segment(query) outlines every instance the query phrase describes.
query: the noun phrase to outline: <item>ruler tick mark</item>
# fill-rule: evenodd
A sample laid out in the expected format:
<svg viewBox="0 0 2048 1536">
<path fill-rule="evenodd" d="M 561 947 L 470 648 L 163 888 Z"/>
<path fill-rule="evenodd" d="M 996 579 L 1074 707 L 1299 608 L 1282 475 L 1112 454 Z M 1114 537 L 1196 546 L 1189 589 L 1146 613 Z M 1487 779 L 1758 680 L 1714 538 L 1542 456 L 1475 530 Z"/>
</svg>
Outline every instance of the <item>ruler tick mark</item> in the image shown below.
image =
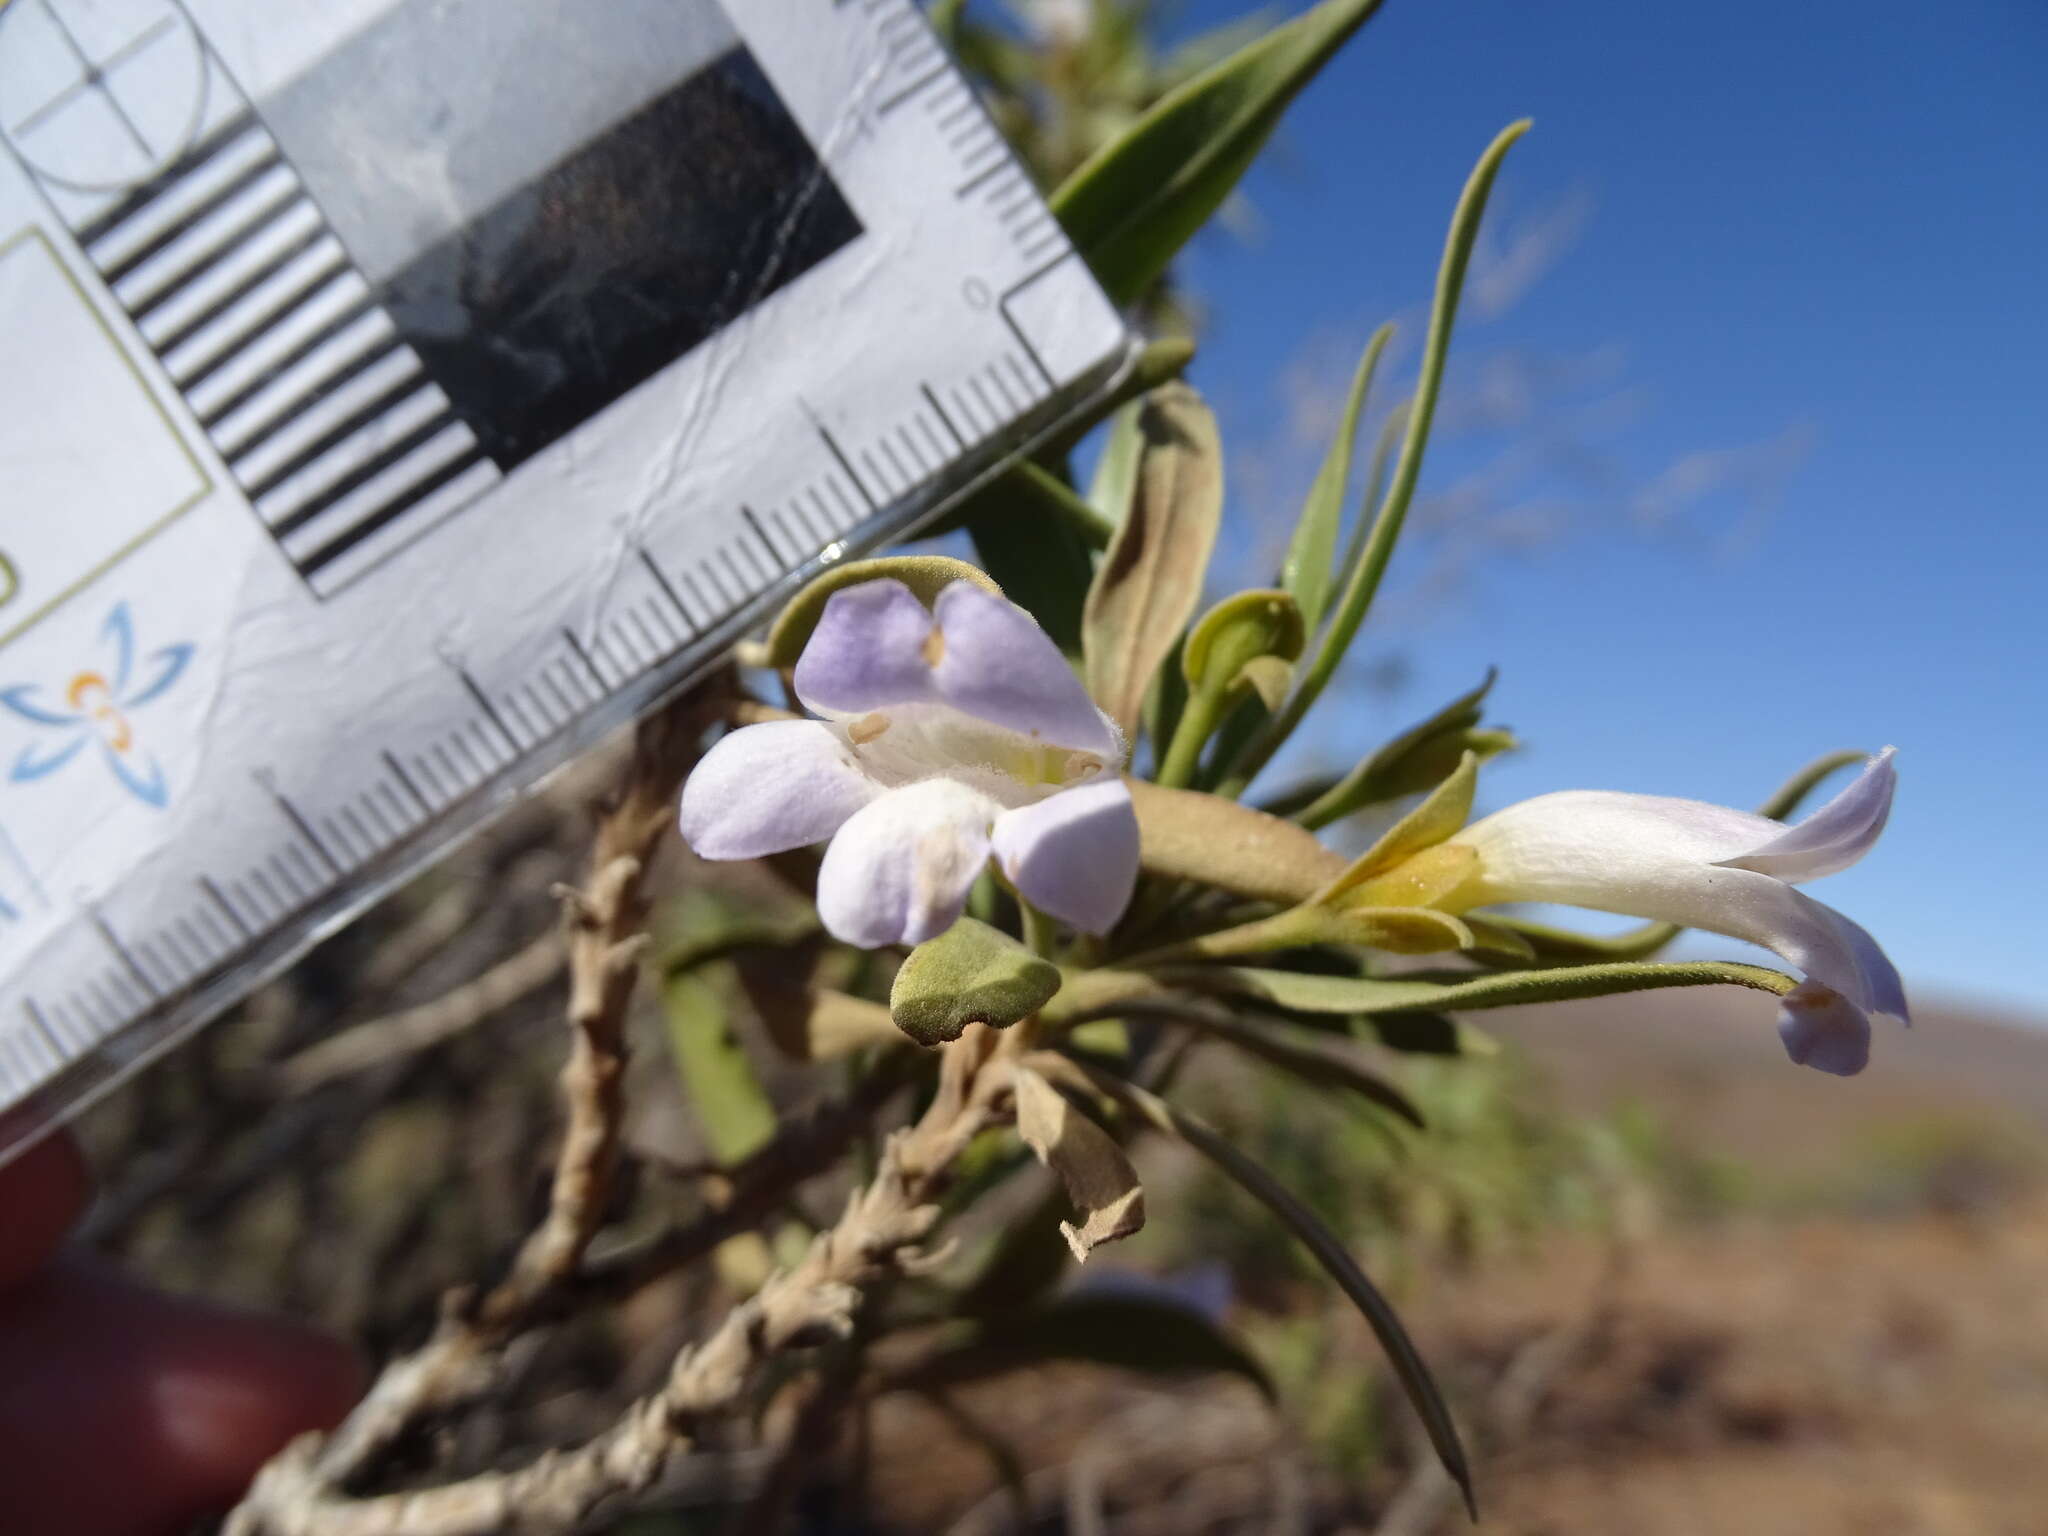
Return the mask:
<svg viewBox="0 0 2048 1536">
<path fill-rule="evenodd" d="M 520 748 L 518 742 L 481 687 L 466 669 L 457 667 L 457 675 L 484 714 L 503 736 L 507 744 L 516 754 Z"/>
</svg>

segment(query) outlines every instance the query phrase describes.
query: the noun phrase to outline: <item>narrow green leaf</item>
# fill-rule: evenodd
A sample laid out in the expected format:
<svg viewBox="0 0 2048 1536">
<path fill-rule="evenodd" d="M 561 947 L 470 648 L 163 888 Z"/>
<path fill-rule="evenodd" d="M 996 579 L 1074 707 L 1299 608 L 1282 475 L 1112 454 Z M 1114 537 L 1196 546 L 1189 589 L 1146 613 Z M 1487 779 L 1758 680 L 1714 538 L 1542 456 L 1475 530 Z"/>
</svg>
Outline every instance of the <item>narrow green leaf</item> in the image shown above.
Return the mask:
<svg viewBox="0 0 2048 1536">
<path fill-rule="evenodd" d="M 1406 416 L 1404 439 L 1391 482 L 1354 567 L 1347 574 L 1344 591 L 1331 622 L 1293 697 L 1256 740 L 1225 789 L 1234 795 L 1240 793 L 1290 735 L 1323 691 L 1349 648 L 1377 592 L 1419 480 L 1466 270 L 1495 177 L 1509 148 L 1531 126 L 1526 119 L 1504 130 L 1481 156 L 1464 189 L 1454 213 L 1440 269 L 1416 392 Z"/>
<path fill-rule="evenodd" d="M 1294 596 L 1307 629 L 1312 633 L 1320 623 L 1332 590 L 1333 568 L 1350 478 L 1358 426 L 1380 357 L 1395 331 L 1390 322 L 1374 332 L 1360 360 L 1338 428 L 1306 498 L 1282 566 L 1282 586 Z"/>
<path fill-rule="evenodd" d="M 1000 1375 L 1053 1360 L 1086 1361 L 1151 1375 L 1178 1376 L 1225 1373 L 1242 1377 L 1271 1402 L 1274 1395 L 1271 1381 L 1256 1360 L 1225 1331 L 1186 1305 L 1136 1296 L 1081 1295 L 985 1324 L 961 1345 L 915 1364 L 887 1384 L 923 1388 Z"/>
<path fill-rule="evenodd" d="M 1061 988 L 1061 974 L 1057 966 L 1036 956 L 1010 935 L 964 915 L 941 935 L 915 947 L 894 976 L 889 1009 L 897 1026 L 920 1045 L 931 1047 L 958 1038 L 970 1022 L 1004 1029 L 1038 1010 Z"/>
<path fill-rule="evenodd" d="M 764 1146 L 774 1135 L 777 1117 L 742 1047 L 732 1033 L 730 1014 L 720 990 L 711 983 L 711 971 L 702 968 L 665 977 L 661 989 L 669 1043 L 685 1091 L 710 1153 L 722 1163 L 734 1163 Z"/>
<path fill-rule="evenodd" d="M 1622 962 L 1485 974 L 1455 979 L 1377 978 L 1333 976 L 1244 967 L 1216 967 L 1164 972 L 1160 979 L 1177 985 L 1210 988 L 1261 999 L 1294 1011 L 1352 1014 L 1462 1010 L 1579 999 L 1660 988 L 1723 984 L 1742 986 L 1781 996 L 1797 984 L 1794 979 L 1772 969 L 1731 962 Z"/>
<path fill-rule="evenodd" d="M 1383 744 L 1327 790 L 1292 814 L 1302 825 L 1316 830 L 1368 804 L 1382 802 L 1432 786 L 1448 776 L 1469 748 L 1468 734 L 1481 718 L 1484 701 L 1498 675 L 1491 667 L 1482 683 Z"/>
<path fill-rule="evenodd" d="M 903 583 L 928 607 L 951 582 L 965 580 L 1001 597 L 1002 589 L 985 572 L 963 561 L 938 555 L 910 555 L 851 561 L 830 568 L 808 583 L 786 604 L 770 628 L 765 647 L 765 664 L 779 669 L 794 666 L 816 626 L 831 595 L 845 588 L 877 579 L 893 579 Z"/>
<path fill-rule="evenodd" d="M 1058 478 L 1035 463 L 1023 460 L 972 497 L 965 520 L 977 556 L 1013 601 L 1028 610 L 1061 648 L 1071 654 L 1079 649 L 1084 601 L 1094 574 L 1093 547 L 1107 535 L 1092 509 Z"/>
<path fill-rule="evenodd" d="M 1128 304 L 1160 277 L 1176 253 L 1224 202 L 1277 124 L 1291 100 L 1377 8 L 1380 0 L 1326 0 L 1315 9 L 1272 31 L 1163 97 L 1126 132 L 1082 165 L 1051 197 L 1051 208 L 1113 299 Z"/>
<path fill-rule="evenodd" d="M 1361 1268 L 1341 1239 L 1271 1174 L 1207 1124 L 1141 1088 L 1083 1062 L 1082 1068 L 1101 1090 L 1123 1102 L 1155 1128 L 1180 1139 L 1206 1157 L 1262 1204 L 1305 1246 L 1344 1291 L 1374 1331 L 1407 1396 L 1421 1420 L 1442 1466 L 1461 1490 L 1473 1519 L 1478 1517 L 1468 1464 L 1449 1407 L 1394 1309 Z"/>
<path fill-rule="evenodd" d="M 1081 632 L 1090 694 L 1128 736 L 1135 734 L 1145 697 L 1162 662 L 1172 653 L 1198 604 L 1220 521 L 1223 485 L 1220 443 L 1213 416 L 1192 389 L 1177 383 L 1152 392 L 1142 403 L 1138 423 L 1143 443 L 1129 514 L 1119 527 L 1087 593 Z"/>
</svg>

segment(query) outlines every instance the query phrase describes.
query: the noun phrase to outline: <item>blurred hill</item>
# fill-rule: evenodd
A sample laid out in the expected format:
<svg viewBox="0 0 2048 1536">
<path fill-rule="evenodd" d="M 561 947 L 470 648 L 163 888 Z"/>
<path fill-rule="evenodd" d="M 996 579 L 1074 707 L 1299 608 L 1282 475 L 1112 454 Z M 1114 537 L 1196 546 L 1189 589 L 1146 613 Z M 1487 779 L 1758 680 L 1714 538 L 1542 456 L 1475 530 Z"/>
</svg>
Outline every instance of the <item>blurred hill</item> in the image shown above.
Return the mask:
<svg viewBox="0 0 2048 1536">
<path fill-rule="evenodd" d="M 1785 1185 L 1781 1197 L 1819 1181 L 1878 1174 L 1872 1164 L 1971 1153 L 2020 1165 L 2048 1158 L 2048 1014 L 2031 1021 L 1948 998 L 1915 999 L 1916 1023 L 1909 1031 L 1881 1026 L 1869 1069 L 1854 1079 L 1838 1079 L 1790 1065 L 1776 1037 L 1770 999 L 1731 988 L 1700 988 L 1597 999 L 1575 1004 L 1500 1010 L 1473 1019 L 1524 1053 L 1538 1071 L 1556 1108 L 1572 1113 L 1601 1112 L 1631 1101 L 1649 1107 L 1678 1151 Z"/>
</svg>

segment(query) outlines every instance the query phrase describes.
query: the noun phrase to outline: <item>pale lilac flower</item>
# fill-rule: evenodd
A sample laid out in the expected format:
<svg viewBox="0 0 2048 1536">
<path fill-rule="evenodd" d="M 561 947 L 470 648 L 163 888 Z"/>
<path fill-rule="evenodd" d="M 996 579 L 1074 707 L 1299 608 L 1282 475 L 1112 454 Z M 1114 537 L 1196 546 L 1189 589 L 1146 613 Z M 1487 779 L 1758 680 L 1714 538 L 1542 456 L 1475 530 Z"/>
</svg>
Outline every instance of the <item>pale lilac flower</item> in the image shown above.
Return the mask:
<svg viewBox="0 0 2048 1536">
<path fill-rule="evenodd" d="M 1807 979 L 1784 999 L 1778 1027 L 1792 1060 L 1832 1073 L 1852 1076 L 1868 1062 L 1871 1013 L 1910 1022 L 1899 974 L 1871 935 L 1848 918 L 1792 888 L 1795 884 L 1847 869 L 1875 843 L 1887 820 L 1894 791 L 1893 749 L 1886 748 L 1838 796 L 1793 827 L 1757 815 L 1693 801 L 1613 792 L 1575 791 L 1538 796 L 1478 821 L 1449 840 L 1479 853 L 1477 871 L 1455 892 L 1455 909 L 1512 901 L 1552 902 L 1632 915 L 1720 933 L 1767 947 L 1804 972 Z"/>
<path fill-rule="evenodd" d="M 901 583 L 884 578 L 834 593 L 793 672 L 796 696 L 819 719 L 765 723 L 736 730 L 714 746 L 684 785 L 681 807 L 682 834 L 700 857 L 748 859 L 830 840 L 817 880 L 818 914 L 834 936 L 861 947 L 923 942 L 952 925 L 991 853 L 1019 892 L 1036 907 L 1085 932 L 1107 932 L 1129 902 L 1138 870 L 1138 828 L 1129 793 L 1119 777 L 1123 744 L 1053 643 L 1024 610 L 967 582 L 944 587 L 930 611 Z"/>
</svg>

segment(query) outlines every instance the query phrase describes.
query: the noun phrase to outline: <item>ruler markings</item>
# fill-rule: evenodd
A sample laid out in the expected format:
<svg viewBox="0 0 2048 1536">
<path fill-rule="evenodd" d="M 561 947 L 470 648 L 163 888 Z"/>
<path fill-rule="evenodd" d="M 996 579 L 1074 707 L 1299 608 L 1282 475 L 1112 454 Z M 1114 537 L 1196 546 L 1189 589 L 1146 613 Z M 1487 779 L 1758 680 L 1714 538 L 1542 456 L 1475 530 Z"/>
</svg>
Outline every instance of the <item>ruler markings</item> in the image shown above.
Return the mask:
<svg viewBox="0 0 2048 1536">
<path fill-rule="evenodd" d="M 34 998 L 24 998 L 23 1008 L 31 1029 L 57 1061 L 66 1060 L 67 1054 Z"/>
<path fill-rule="evenodd" d="M 327 864 L 336 877 L 343 873 L 343 867 L 332 855 L 316 835 L 305 817 L 291 801 L 268 782 L 266 775 L 256 775 L 257 783 L 270 795 L 276 806 Z"/>
<path fill-rule="evenodd" d="M 676 590 L 645 546 L 636 546 L 636 552 L 656 585 L 686 623 L 690 624 L 694 633 L 696 626 Z"/>
<path fill-rule="evenodd" d="M 227 918 L 230 924 L 246 939 L 253 939 L 255 934 L 251 926 L 245 922 L 216 882 L 210 876 L 200 875 L 195 882 L 214 904 Z"/>
<path fill-rule="evenodd" d="M 628 609 L 622 617 L 622 624 L 629 622 L 637 633 L 639 642 L 634 655 L 635 663 L 642 671 L 665 653 L 642 610 L 645 605 L 637 605 Z"/>
<path fill-rule="evenodd" d="M 155 995 L 156 989 L 134 954 L 120 939 L 98 911 L 88 909 L 88 920 L 93 927 L 122 964 L 150 994 Z"/>
<path fill-rule="evenodd" d="M 604 691 L 611 687 L 600 670 L 591 652 L 577 636 L 572 628 L 564 626 L 561 632 L 567 646 L 597 686 L 600 698 Z"/>
<path fill-rule="evenodd" d="M 768 547 L 768 560 L 765 564 L 760 555 L 742 535 L 720 549 L 719 557 L 725 565 L 729 574 L 742 592 L 749 594 L 769 584 L 776 574 L 774 550 Z M 740 569 L 742 559 L 752 571 L 752 577 Z"/>
<path fill-rule="evenodd" d="M 422 792 L 412 776 L 408 774 L 395 754 L 390 749 L 384 749 L 380 756 L 394 779 L 408 794 L 423 816 L 432 814 L 434 806 Z"/>
<path fill-rule="evenodd" d="M 860 480 L 829 429 L 821 421 L 814 423 L 816 431 L 844 475 L 865 502 L 870 512 L 879 510 L 879 505 Z"/>
<path fill-rule="evenodd" d="M 950 66 L 942 60 L 928 71 L 880 102 L 876 108 L 877 116 L 886 116 L 930 86 L 944 78 L 950 73 Z"/>
<path fill-rule="evenodd" d="M 359 815 L 356 805 L 344 803 L 338 810 L 337 815 L 357 840 L 362 851 L 351 856 L 359 863 L 373 856 L 381 845 L 378 839 L 377 830 L 372 824 L 367 802 L 358 799 L 363 808 Z"/>
<path fill-rule="evenodd" d="M 920 381 L 919 389 L 935 416 L 954 440 L 957 446 L 963 451 L 970 447 L 967 439 L 963 436 L 947 414 L 929 383 Z"/>
<path fill-rule="evenodd" d="M 876 449 L 893 470 L 898 480 L 898 495 L 917 483 L 918 476 L 906 468 L 891 446 L 886 436 L 876 439 Z"/>
<path fill-rule="evenodd" d="M 502 734 L 506 743 L 516 750 L 519 744 L 483 690 L 467 670 L 457 666 L 456 671 L 458 677 L 491 724 Z"/>
<path fill-rule="evenodd" d="M 761 519 L 749 504 L 741 503 L 740 515 L 762 546 L 768 552 L 773 568 L 777 574 L 790 557 L 769 537 Z"/>
</svg>

